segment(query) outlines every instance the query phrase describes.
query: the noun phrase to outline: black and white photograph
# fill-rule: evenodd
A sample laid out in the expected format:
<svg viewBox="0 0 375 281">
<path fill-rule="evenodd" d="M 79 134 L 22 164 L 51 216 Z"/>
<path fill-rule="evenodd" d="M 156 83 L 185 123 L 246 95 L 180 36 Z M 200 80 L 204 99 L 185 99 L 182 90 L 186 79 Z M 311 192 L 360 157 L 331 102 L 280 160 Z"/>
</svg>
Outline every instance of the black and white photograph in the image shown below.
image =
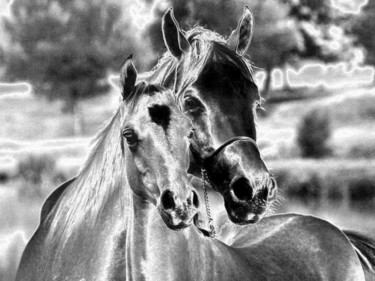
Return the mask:
<svg viewBox="0 0 375 281">
<path fill-rule="evenodd" d="M 128 281 L 132 280 L 189 281 L 293 281 L 323 280 L 346 281 L 375 281 L 375 0 L 77 0 L 0 0 L 0 281 Z"/>
</svg>

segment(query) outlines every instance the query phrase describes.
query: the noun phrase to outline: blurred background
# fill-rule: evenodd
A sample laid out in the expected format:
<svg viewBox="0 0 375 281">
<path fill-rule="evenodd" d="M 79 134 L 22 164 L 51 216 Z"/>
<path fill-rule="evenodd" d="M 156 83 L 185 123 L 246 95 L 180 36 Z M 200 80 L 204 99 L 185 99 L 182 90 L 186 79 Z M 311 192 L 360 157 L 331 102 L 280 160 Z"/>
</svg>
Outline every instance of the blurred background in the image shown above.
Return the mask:
<svg viewBox="0 0 375 281">
<path fill-rule="evenodd" d="M 246 56 L 254 63 L 257 83 L 265 100 L 262 111 L 258 111 L 258 145 L 268 166 L 276 176 L 282 197 L 275 212 L 294 212 L 315 215 L 328 220 L 341 227 L 370 232 L 375 231 L 375 93 L 374 75 L 375 57 L 375 1 L 321 0 L 194 0 L 188 1 L 166 0 L 94 0 L 90 1 L 68 0 L 0 0 L 0 233 L 0 281 L 13 281 L 19 259 L 26 242 L 38 225 L 40 208 L 46 196 L 60 184 L 76 174 L 89 148 L 90 140 L 100 128 L 101 124 L 111 116 L 118 104 L 119 92 L 112 82 L 125 58 L 132 53 L 139 71 L 149 71 L 165 51 L 160 27 L 162 14 L 171 4 L 182 28 L 186 30 L 198 24 L 228 37 L 237 24 L 245 4 L 251 6 L 255 19 L 255 28 L 252 43 Z"/>
</svg>

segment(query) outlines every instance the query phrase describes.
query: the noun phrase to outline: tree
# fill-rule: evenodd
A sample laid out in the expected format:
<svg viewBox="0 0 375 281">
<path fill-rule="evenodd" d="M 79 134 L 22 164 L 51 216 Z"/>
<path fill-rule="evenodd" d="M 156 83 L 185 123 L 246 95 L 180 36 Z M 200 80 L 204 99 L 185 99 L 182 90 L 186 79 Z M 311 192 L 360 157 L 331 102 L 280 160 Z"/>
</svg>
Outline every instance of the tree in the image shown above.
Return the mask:
<svg viewBox="0 0 375 281">
<path fill-rule="evenodd" d="M 298 55 L 303 58 L 317 59 L 326 62 L 341 60 L 350 61 L 353 57 L 353 38 L 346 31 L 346 25 L 347 17 L 337 10 L 333 8 L 330 2 L 323 0 L 310 1 L 306 0 L 284 0 L 290 7 L 290 11 L 289 15 L 297 22 L 299 31 L 303 37 L 305 48 Z"/>
<path fill-rule="evenodd" d="M 301 151 L 302 156 L 305 157 L 322 158 L 330 153 L 330 149 L 328 145 L 328 141 L 331 135 L 331 129 L 329 117 L 327 112 L 320 110 L 316 109 L 309 112 L 304 116 L 298 128 L 297 141 Z"/>
<path fill-rule="evenodd" d="M 299 62 L 307 59 L 312 60 L 317 60 L 325 62 L 332 62 L 342 60 L 349 62 L 353 62 L 356 58 L 355 54 L 356 50 L 353 46 L 353 38 L 346 31 L 346 17 L 341 14 L 338 10 L 334 9 L 329 1 L 321 0 L 312 1 L 306 0 L 283 0 L 279 1 L 272 0 L 258 1 L 253 12 L 260 15 L 257 24 L 259 24 L 258 33 L 254 37 L 254 45 L 250 53 L 256 64 L 264 68 L 268 74 L 263 92 L 263 96 L 267 99 L 271 81 L 271 72 L 274 67 L 285 67 L 288 65 L 297 66 Z"/>
<path fill-rule="evenodd" d="M 363 8 L 361 13 L 355 17 L 354 16 L 351 23 L 348 28 L 351 33 L 356 37 L 356 43 L 359 44 L 365 48 L 365 63 L 375 66 L 375 32 L 374 34 L 375 26 L 375 16 L 374 18 L 375 10 L 375 1 L 369 1 L 367 5 Z"/>
<path fill-rule="evenodd" d="M 10 38 L 10 44 L 3 46 L 2 59 L 6 66 L 4 78 L 9 81 L 24 80 L 30 81 L 36 94 L 45 96 L 50 99 L 63 99 L 65 103 L 65 110 L 72 113 L 76 112 L 78 100 L 88 97 L 92 97 L 108 91 L 109 85 L 105 79 L 109 68 L 119 68 L 122 61 L 126 54 L 135 49 L 131 44 L 129 26 L 126 22 L 121 22 L 121 10 L 119 6 L 110 0 L 104 1 L 95 0 L 91 1 L 59 0 L 17 0 L 11 5 L 12 15 L 11 19 L 4 18 L 4 27 Z M 76 127 L 75 132 L 80 133 L 80 128 Z"/>
<path fill-rule="evenodd" d="M 290 5 L 276 0 L 264 0 L 255 2 L 252 7 L 253 13 L 255 17 L 255 26 L 254 37 L 249 52 L 251 59 L 257 67 L 263 68 L 266 73 L 266 78 L 264 88 L 261 95 L 265 98 L 268 98 L 271 84 L 271 73 L 274 68 L 283 66 L 288 62 L 292 62 L 295 57 L 302 53 L 305 49 L 303 37 L 296 22 L 289 16 L 290 12 Z"/>
</svg>

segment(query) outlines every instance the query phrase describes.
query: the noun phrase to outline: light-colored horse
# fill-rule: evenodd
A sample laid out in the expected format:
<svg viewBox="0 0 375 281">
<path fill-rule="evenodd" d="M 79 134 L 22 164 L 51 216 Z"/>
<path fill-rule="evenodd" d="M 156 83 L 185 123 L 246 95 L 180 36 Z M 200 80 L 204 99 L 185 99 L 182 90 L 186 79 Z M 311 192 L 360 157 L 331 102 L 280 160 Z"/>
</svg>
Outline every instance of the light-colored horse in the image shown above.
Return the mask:
<svg viewBox="0 0 375 281">
<path fill-rule="evenodd" d="M 69 181 L 55 191 L 48 199 L 43 206 L 40 225 L 26 247 L 21 260 L 16 280 L 44 281 L 57 280 L 124 280 L 125 276 L 125 264 L 129 262 L 137 263 L 142 261 L 143 257 L 137 253 L 145 246 L 146 241 L 140 242 L 141 235 L 128 240 L 127 227 L 134 229 L 134 221 L 128 219 L 128 212 L 133 213 L 129 193 L 133 189 L 132 197 L 141 205 L 152 204 L 159 216 L 169 228 L 180 229 L 191 225 L 199 204 L 197 194 L 188 186 L 187 169 L 189 164 L 187 136 L 191 127 L 190 121 L 183 115 L 175 103 L 172 93 L 160 86 L 142 82 L 135 85 L 136 71 L 129 58 L 124 65 L 121 75 L 122 87 L 124 101 L 108 124 L 98 135 L 93 144 L 93 148 L 85 164 L 76 178 Z M 126 270 L 132 272 L 135 268 L 129 266 Z M 138 248 L 129 247 L 129 243 Z M 137 188 L 130 185 L 140 185 Z"/>
</svg>

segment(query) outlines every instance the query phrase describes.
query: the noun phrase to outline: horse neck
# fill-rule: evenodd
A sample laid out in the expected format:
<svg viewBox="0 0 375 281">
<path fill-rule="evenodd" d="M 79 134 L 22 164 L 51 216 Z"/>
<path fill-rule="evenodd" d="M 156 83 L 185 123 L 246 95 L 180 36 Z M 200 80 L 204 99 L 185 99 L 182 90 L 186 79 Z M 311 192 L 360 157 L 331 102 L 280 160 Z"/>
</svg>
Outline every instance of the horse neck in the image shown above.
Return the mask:
<svg viewBox="0 0 375 281">
<path fill-rule="evenodd" d="M 189 244 L 185 236 L 185 231 L 174 231 L 167 228 L 161 218 L 155 206 L 147 202 L 138 196 L 133 194 L 131 202 L 131 213 L 128 218 L 126 246 L 126 272 L 127 280 L 146 280 L 150 279 L 159 280 L 166 280 L 170 279 L 174 280 L 178 280 L 177 275 L 175 276 L 179 268 L 188 266 L 189 258 L 186 259 L 186 255 L 181 255 L 181 253 L 187 253 Z M 186 266 L 181 266 L 184 262 Z M 167 278 L 162 278 L 163 275 Z"/>
<path fill-rule="evenodd" d="M 125 245 L 126 276 L 126 280 L 144 280 L 143 267 L 142 263 L 146 258 L 146 254 L 147 252 L 146 245 L 148 218 L 152 208 L 149 203 L 134 194 L 131 196 L 127 224 L 127 233 Z"/>
<path fill-rule="evenodd" d="M 123 218 L 126 214 L 125 208 L 127 199 L 124 192 L 127 184 L 124 168 L 125 159 L 123 158 L 120 143 L 120 136 L 119 129 L 121 125 L 121 107 L 107 125 L 97 136 L 92 144 L 93 148 L 81 170 L 76 178 L 69 188 L 65 192 L 49 216 L 51 223 L 50 236 L 61 236 L 66 240 L 82 226 L 89 232 L 98 225 L 104 221 L 107 216 L 114 217 L 114 214 Z"/>
<path fill-rule="evenodd" d="M 215 280 L 219 276 L 224 280 L 229 280 L 231 276 L 235 276 L 235 272 L 230 268 L 226 267 L 228 263 L 227 259 L 237 258 L 228 256 L 227 254 L 232 255 L 231 250 L 225 245 L 217 241 L 204 237 L 197 232 L 195 228 L 190 227 L 181 231 L 174 231 L 167 228 L 154 205 L 146 202 L 139 197 L 133 194 L 131 201 L 131 210 L 128 218 L 126 244 L 126 280 Z M 202 267 L 202 261 L 205 261 L 204 270 L 196 270 Z"/>
</svg>

